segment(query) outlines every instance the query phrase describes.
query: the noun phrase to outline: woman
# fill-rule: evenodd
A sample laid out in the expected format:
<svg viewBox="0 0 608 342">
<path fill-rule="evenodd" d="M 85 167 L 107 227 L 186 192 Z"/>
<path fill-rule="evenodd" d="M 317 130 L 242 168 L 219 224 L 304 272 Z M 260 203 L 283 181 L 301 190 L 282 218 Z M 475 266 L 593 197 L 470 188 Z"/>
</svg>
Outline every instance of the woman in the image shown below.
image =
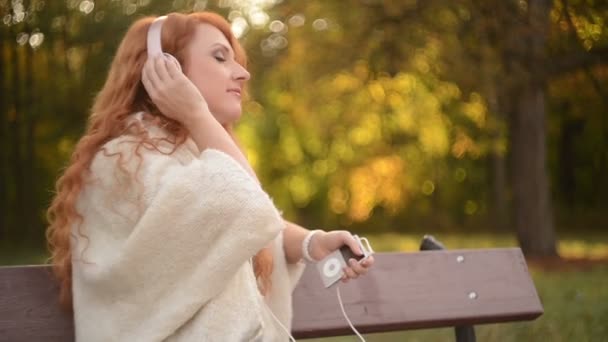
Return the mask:
<svg viewBox="0 0 608 342">
<path fill-rule="evenodd" d="M 232 126 L 240 117 L 243 87 L 249 78 L 245 54 L 222 16 L 207 13 L 170 14 L 162 25 L 162 49 L 176 57 L 182 69 L 164 57 L 148 57 L 146 50 L 147 32 L 154 18 L 139 19 L 127 32 L 117 51 L 106 82 L 94 102 L 87 130 L 76 147 L 69 165 L 57 183 L 57 193 L 49 209 L 50 226 L 47 233 L 56 275 L 61 282 L 62 303 L 74 310 L 76 339 L 86 341 L 191 341 L 210 340 L 217 341 L 284 340 L 288 337 L 280 325 L 290 329 L 292 315 L 291 294 L 305 266 L 302 259 L 319 260 L 346 244 L 357 254 L 362 254 L 351 234 L 345 231 L 310 231 L 282 219 L 268 195 L 262 190 L 253 171 L 233 139 Z M 344 272 L 344 282 L 366 273 L 373 263 L 373 257 L 360 264 L 353 262 Z"/>
</svg>

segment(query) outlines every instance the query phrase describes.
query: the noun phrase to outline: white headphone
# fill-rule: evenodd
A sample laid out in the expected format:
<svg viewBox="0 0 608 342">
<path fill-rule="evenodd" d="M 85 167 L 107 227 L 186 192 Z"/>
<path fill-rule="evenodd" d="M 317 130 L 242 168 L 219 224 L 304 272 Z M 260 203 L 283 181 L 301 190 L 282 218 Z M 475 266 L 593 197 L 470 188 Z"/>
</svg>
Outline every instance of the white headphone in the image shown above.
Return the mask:
<svg viewBox="0 0 608 342">
<path fill-rule="evenodd" d="M 148 58 L 157 56 L 162 54 L 164 56 L 168 59 L 174 62 L 181 72 L 182 70 L 178 60 L 170 54 L 162 51 L 162 41 L 161 36 L 163 23 L 167 16 L 160 16 L 153 21 L 148 30 L 147 39 L 147 48 Z"/>
</svg>

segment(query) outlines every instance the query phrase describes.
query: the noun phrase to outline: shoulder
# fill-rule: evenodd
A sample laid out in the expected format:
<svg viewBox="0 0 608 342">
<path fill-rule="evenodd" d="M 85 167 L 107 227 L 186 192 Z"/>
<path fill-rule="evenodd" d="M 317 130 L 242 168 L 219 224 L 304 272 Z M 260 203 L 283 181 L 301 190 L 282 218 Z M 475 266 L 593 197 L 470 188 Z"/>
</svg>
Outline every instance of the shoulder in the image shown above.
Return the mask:
<svg viewBox="0 0 608 342">
<path fill-rule="evenodd" d="M 125 173 L 131 173 L 138 170 L 142 167 L 146 168 L 151 165 L 164 164 L 187 164 L 194 160 L 199 153 L 194 143 L 188 137 L 184 143 L 156 124 L 143 119 L 143 113 L 139 112 L 131 115 L 127 122 L 130 127 L 126 133 L 111 139 L 101 146 L 92 160 L 91 169 L 92 173 L 106 173 L 110 171 L 121 171 Z"/>
<path fill-rule="evenodd" d="M 132 175 L 138 173 L 142 168 L 146 169 L 154 165 L 159 166 L 164 164 L 169 165 L 179 163 L 178 158 L 161 146 L 155 146 L 142 142 L 141 138 L 129 135 L 122 135 L 111 140 L 106 143 L 98 150 L 93 159 L 90 168 L 92 175 L 101 176 L 112 174 L 117 176 L 122 174 L 127 175 Z"/>
<path fill-rule="evenodd" d="M 133 185 L 142 186 L 148 190 L 166 187 L 179 187 L 186 191 L 198 187 L 197 184 L 206 183 L 212 188 L 227 188 L 249 192 L 258 191 L 260 187 L 239 163 L 226 153 L 215 149 L 206 149 L 200 153 L 189 148 L 185 144 L 178 146 L 165 142 L 154 146 L 141 142 L 140 138 L 128 135 L 124 135 L 111 140 L 102 146 L 94 158 L 90 167 L 91 175 L 94 179 L 101 180 L 103 185 L 129 187 Z"/>
<path fill-rule="evenodd" d="M 100 148 L 93 160 L 91 170 L 95 173 L 113 171 L 120 171 L 128 173 L 138 172 L 138 170 L 159 171 L 168 167 L 176 167 L 185 169 L 192 168 L 202 168 L 211 174 L 219 173 L 224 174 L 240 175 L 250 177 L 242 166 L 225 152 L 215 149 L 209 148 L 199 153 L 188 145 L 189 140 L 179 146 L 164 140 L 152 145 L 141 141 L 141 138 L 129 135 L 123 135 L 109 141 Z"/>
<path fill-rule="evenodd" d="M 87 177 L 87 188 L 92 189 L 97 188 L 106 189 L 114 193 L 118 190 L 122 193 L 127 193 L 137 189 L 139 194 L 145 188 L 155 187 L 161 182 L 160 178 L 170 170 L 180 165 L 185 165 L 191 162 L 195 155 L 184 146 L 175 143 L 174 139 L 160 127 L 145 123 L 141 120 L 141 116 L 134 115 L 129 118 L 129 124 L 133 124 L 135 129 L 128 130 L 126 133 L 110 139 L 99 148 L 92 159 Z"/>
<path fill-rule="evenodd" d="M 188 193 L 204 184 L 210 190 L 214 189 L 222 193 L 226 191 L 243 194 L 247 193 L 252 194 L 257 193 L 261 190 L 260 186 L 237 161 L 227 154 L 219 150 L 213 149 L 206 149 L 200 152 L 192 140 L 188 138 L 184 143 L 176 144 L 174 139 L 160 127 L 140 122 L 139 128 L 143 128 L 145 135 L 154 143 L 142 142 L 142 136 L 131 134 L 125 134 L 110 140 L 101 147 L 92 162 L 90 170 L 93 177 L 101 179 L 103 184 L 115 187 L 116 185 L 126 188 L 132 186 L 143 188 L 144 193 L 151 192 L 147 195 L 154 195 L 163 188 L 168 189 L 176 193 Z"/>
</svg>

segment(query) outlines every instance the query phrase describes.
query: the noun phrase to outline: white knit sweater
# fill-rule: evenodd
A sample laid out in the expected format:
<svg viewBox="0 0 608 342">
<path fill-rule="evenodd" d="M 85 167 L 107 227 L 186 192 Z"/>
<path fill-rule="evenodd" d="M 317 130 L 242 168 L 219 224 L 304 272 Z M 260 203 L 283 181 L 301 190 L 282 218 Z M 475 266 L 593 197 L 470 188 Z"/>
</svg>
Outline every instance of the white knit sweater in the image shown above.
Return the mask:
<svg viewBox="0 0 608 342">
<path fill-rule="evenodd" d="M 217 150 L 208 149 L 201 153 L 190 139 L 170 155 L 142 147 L 136 152 L 133 137 L 123 136 L 107 143 L 93 159 L 90 176 L 77 201 L 77 209 L 84 221 L 73 228 L 73 295 L 76 341 L 287 341 L 287 336 L 270 314 L 271 309 L 287 329 L 291 328 L 292 310 L 291 294 L 304 269 L 304 263 L 290 264 L 286 262 L 282 241 L 284 222 L 270 198 L 236 161 L 226 154 Z M 258 290 L 250 258 L 273 240 L 274 269 L 272 279 L 272 291 L 263 298 Z M 163 136 L 163 131 L 154 127 L 147 127 L 151 136 Z M 174 147 L 168 143 L 160 146 L 160 151 L 169 152 Z M 119 159 L 125 164 L 124 170 L 116 165 Z"/>
</svg>

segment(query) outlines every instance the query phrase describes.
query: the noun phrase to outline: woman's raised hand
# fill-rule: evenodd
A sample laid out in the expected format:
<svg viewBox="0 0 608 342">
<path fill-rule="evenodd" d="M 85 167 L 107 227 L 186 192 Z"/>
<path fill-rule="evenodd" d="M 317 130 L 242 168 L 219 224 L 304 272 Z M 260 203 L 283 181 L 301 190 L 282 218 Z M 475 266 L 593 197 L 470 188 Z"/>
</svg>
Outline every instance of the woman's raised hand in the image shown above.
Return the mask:
<svg viewBox="0 0 608 342">
<path fill-rule="evenodd" d="M 197 120 L 199 116 L 209 112 L 209 109 L 206 101 L 194 84 L 183 74 L 179 67 L 165 56 L 156 56 L 147 60 L 142 71 L 142 82 L 151 99 L 163 114 L 179 122 L 188 128 L 193 120 Z"/>
</svg>

